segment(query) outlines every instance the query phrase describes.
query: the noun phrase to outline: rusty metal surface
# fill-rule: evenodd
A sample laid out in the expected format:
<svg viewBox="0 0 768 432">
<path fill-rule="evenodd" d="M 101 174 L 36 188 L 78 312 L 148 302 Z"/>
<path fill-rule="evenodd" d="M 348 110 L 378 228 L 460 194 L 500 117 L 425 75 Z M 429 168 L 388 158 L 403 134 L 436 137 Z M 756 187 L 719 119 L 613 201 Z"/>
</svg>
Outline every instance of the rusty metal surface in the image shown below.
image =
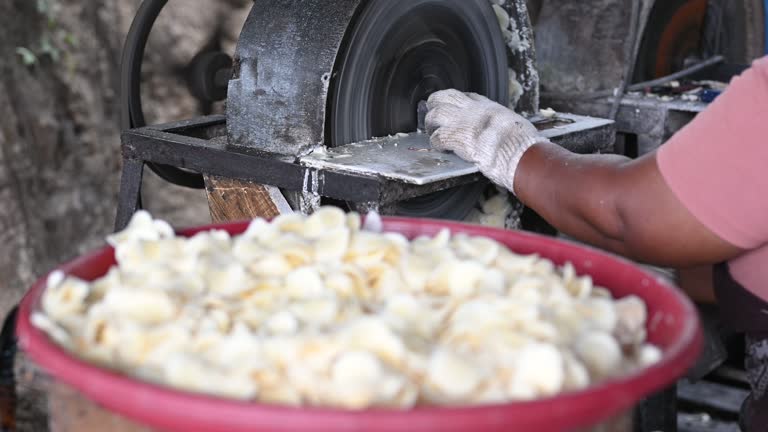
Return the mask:
<svg viewBox="0 0 768 432">
<path fill-rule="evenodd" d="M 524 0 L 504 2 L 512 23 L 503 33 L 488 0 L 344 0 L 336 2 L 278 0 L 256 0 L 238 42 L 227 106 L 229 148 L 253 149 L 282 155 L 301 156 L 311 147 L 321 145 L 333 147 L 393 133 L 414 131 L 416 104 L 438 89 L 453 88 L 478 92 L 507 105 L 512 98 L 509 88 L 513 83 L 523 89 L 517 110 L 532 113 L 537 112 L 539 91 L 531 26 Z M 461 189 L 402 203 L 399 214 L 412 216 L 461 218 L 468 213 L 479 191 L 471 186 Z M 510 79 L 510 70 L 515 71 L 515 80 Z"/>
<path fill-rule="evenodd" d="M 241 34 L 234 59 L 233 78 L 229 83 L 227 107 L 229 146 L 252 148 L 287 155 L 297 155 L 307 146 L 323 143 L 328 87 L 336 56 L 348 26 L 360 0 L 339 0 L 331 2 L 320 0 L 256 0 Z"/>
<path fill-rule="evenodd" d="M 584 93 L 618 86 L 622 77 L 622 70 L 627 48 L 627 31 L 629 27 L 630 13 L 629 1 L 617 0 L 587 0 L 575 2 L 570 0 L 546 0 L 542 7 L 536 29 L 536 52 L 542 84 L 548 92 L 569 92 Z"/>
<path fill-rule="evenodd" d="M 633 1 L 640 1 L 638 33 L 642 35 L 655 0 L 543 0 L 535 25 L 537 59 L 543 91 L 559 93 L 586 93 L 619 87 L 624 76 L 628 58 L 636 57 L 641 41 L 639 36 L 633 45 L 629 32 L 631 25 Z"/>
<path fill-rule="evenodd" d="M 620 103 L 616 119 L 616 128 L 619 133 L 634 135 L 638 136 L 638 154 L 642 155 L 654 151 L 694 118 L 700 112 L 706 109 L 706 104 L 699 102 L 689 102 L 678 100 L 665 101 L 657 98 L 642 96 L 625 96 Z M 606 116 L 612 107 L 614 98 L 605 98 L 593 100 L 565 100 L 551 99 L 544 101 L 547 105 L 559 110 L 594 116 Z"/>
</svg>

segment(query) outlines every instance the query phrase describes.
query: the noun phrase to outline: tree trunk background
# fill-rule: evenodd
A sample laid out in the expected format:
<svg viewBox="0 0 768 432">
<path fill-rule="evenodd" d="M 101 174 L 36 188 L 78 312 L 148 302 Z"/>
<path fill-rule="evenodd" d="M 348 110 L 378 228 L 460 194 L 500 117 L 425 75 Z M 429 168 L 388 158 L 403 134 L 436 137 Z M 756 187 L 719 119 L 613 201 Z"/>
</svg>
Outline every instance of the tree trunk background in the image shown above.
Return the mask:
<svg viewBox="0 0 768 432">
<path fill-rule="evenodd" d="M 140 1 L 136 0 L 0 0 L 0 314 L 4 315 L 21 297 L 33 281 L 58 264 L 101 244 L 114 224 L 120 168 L 119 145 L 119 64 L 123 40 Z M 143 99 L 148 122 L 154 123 L 199 115 L 197 103 L 189 94 L 179 72 L 202 46 L 217 36 L 230 55 L 250 6 L 249 0 L 176 0 L 169 3 L 155 26 L 145 57 Z M 210 220 L 204 192 L 187 190 L 166 184 L 151 174 L 147 173 L 144 186 L 144 205 L 156 216 L 168 219 L 174 225 L 200 224 Z M 26 374 L 22 372 L 18 430 L 45 431 L 45 405 Z M 22 46 L 38 57 L 34 64 L 26 64 L 18 51 Z M 51 40 L 49 52 L 59 50 L 59 56 L 46 54 L 45 39 Z M 22 371 L 29 370 L 21 358 Z"/>
</svg>

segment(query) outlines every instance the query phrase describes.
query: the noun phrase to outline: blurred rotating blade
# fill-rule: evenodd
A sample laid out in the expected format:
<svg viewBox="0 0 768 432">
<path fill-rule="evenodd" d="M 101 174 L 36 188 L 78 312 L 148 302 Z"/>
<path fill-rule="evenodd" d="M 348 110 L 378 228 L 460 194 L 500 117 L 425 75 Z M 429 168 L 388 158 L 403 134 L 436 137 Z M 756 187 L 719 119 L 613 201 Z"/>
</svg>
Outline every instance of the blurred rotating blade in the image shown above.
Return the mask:
<svg viewBox="0 0 768 432">
<path fill-rule="evenodd" d="M 417 127 L 417 105 L 435 91 L 451 88 L 479 93 L 503 104 L 508 101 L 508 69 L 506 49 L 498 22 L 488 0 L 368 0 L 361 8 L 347 32 L 344 45 L 338 57 L 330 91 L 327 137 L 329 145 L 336 146 L 401 132 L 415 131 Z M 403 202 L 398 205 L 398 214 L 406 216 L 453 219 L 463 219 L 476 203 L 484 187 L 483 183 L 460 187 Z"/>
</svg>

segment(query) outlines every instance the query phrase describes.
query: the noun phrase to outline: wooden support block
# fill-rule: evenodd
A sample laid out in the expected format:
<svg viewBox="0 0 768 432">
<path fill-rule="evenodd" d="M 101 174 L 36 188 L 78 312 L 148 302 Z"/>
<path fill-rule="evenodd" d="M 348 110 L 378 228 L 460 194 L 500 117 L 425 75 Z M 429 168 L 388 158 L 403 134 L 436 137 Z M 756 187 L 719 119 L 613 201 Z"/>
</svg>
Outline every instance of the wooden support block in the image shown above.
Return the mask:
<svg viewBox="0 0 768 432">
<path fill-rule="evenodd" d="M 271 186 L 267 186 L 248 181 L 205 175 L 206 189 L 211 217 L 214 223 L 252 219 L 258 217 L 269 219 L 284 213 L 290 213 L 292 209 L 278 188 Z"/>
</svg>

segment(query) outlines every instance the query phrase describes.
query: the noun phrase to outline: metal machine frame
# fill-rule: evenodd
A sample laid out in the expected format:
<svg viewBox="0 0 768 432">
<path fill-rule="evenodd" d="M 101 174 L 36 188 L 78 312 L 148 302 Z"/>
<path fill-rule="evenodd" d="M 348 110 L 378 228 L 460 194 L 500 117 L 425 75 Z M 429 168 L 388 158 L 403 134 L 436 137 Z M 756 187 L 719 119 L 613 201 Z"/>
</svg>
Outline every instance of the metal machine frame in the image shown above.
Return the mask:
<svg viewBox="0 0 768 432">
<path fill-rule="evenodd" d="M 243 180 L 278 187 L 284 190 L 321 196 L 359 204 L 387 215 L 389 206 L 399 201 L 465 184 L 483 180 L 481 174 L 470 174 L 420 185 L 397 181 L 373 174 L 366 175 L 334 169 L 319 169 L 303 166 L 292 157 L 280 156 L 253 151 L 234 151 L 226 146 L 226 117 L 218 115 L 123 131 L 122 138 L 123 171 L 121 181 L 116 226 L 117 231 L 126 226 L 131 216 L 138 208 L 144 165 L 151 163 L 169 165 L 211 175 Z M 613 151 L 614 124 L 610 121 L 579 116 L 565 115 L 559 120 L 541 119 L 535 122 L 553 141 L 574 152 L 583 153 L 609 152 Z M 312 189 L 313 179 L 321 179 L 316 188 Z"/>
</svg>

